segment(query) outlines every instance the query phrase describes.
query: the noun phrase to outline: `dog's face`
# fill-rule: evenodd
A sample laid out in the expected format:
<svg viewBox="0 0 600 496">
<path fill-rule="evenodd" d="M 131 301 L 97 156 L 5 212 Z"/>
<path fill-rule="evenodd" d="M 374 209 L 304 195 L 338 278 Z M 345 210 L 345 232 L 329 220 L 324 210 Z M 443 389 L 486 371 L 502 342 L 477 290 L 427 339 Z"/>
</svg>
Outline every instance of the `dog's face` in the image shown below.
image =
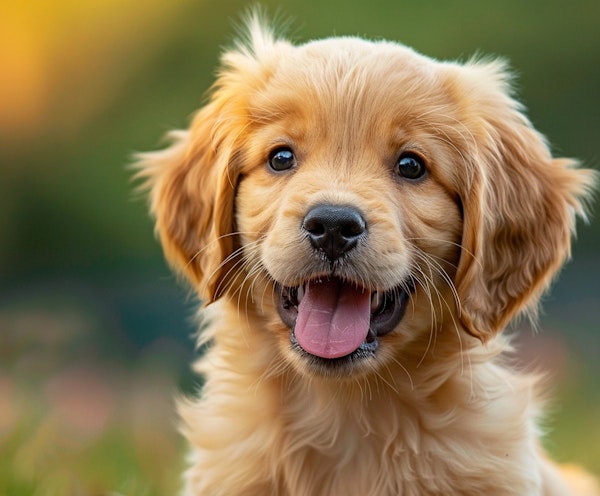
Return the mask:
<svg viewBox="0 0 600 496">
<path fill-rule="evenodd" d="M 447 107 L 448 101 L 436 86 L 426 82 L 430 68 L 412 53 L 394 46 L 376 47 L 357 40 L 319 42 L 293 51 L 280 64 L 252 105 L 259 113 L 250 118 L 260 122 L 260 130 L 249 134 L 242 156 L 246 167 L 241 174 L 236 197 L 236 218 L 246 265 L 254 272 L 252 289 L 254 301 L 270 312 L 272 297 L 282 326 L 274 326 L 283 353 L 304 357 L 307 365 L 322 371 L 343 368 L 361 369 L 415 337 L 423 327 L 431 328 L 429 317 L 444 311 L 439 302 L 454 307 L 450 283 L 459 260 L 462 225 L 459 199 L 450 182 L 448 163 L 461 167 L 460 156 L 422 114 Z M 418 318 L 424 306 L 437 308 L 424 310 L 426 319 Z M 290 87 L 290 81 L 305 81 L 302 85 Z"/>
<path fill-rule="evenodd" d="M 574 216 L 592 178 L 588 172 L 574 170 L 568 160 L 553 160 L 543 140 L 532 128 L 508 94 L 502 65 L 496 62 L 461 65 L 438 63 L 396 44 L 337 38 L 295 47 L 255 28 L 253 46 L 225 54 L 223 69 L 210 103 L 198 113 L 189 131 L 175 135 L 176 142 L 169 150 L 144 157 L 142 174 L 148 178 L 157 225 L 168 258 L 191 279 L 204 301 L 230 297 L 242 311 L 264 322 L 282 356 L 304 372 L 326 375 L 341 371 L 345 375 L 375 371 L 396 359 L 410 343 L 421 342 L 426 353 L 440 332 L 454 335 L 458 344 L 465 332 L 486 341 L 518 312 L 535 308 L 538 297 L 569 253 L 569 238 Z"/>
</svg>

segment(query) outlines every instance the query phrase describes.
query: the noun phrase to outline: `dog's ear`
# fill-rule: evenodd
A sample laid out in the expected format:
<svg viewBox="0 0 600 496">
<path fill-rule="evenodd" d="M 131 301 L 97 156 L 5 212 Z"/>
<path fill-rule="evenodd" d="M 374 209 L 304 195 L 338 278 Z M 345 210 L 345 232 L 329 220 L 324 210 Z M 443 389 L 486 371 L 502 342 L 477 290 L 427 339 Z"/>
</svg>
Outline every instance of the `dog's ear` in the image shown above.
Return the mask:
<svg viewBox="0 0 600 496">
<path fill-rule="evenodd" d="M 585 218 L 585 209 L 595 178 L 594 171 L 577 169 L 574 161 L 567 159 L 553 159 L 544 138 L 536 132 L 521 111 L 521 107 L 511 96 L 504 65 L 497 62 L 487 63 L 473 63 L 459 69 L 462 88 L 459 103 L 467 132 L 463 132 L 469 153 L 462 180 L 457 181 L 464 218 L 461 259 L 457 270 L 456 285 L 461 304 L 461 320 L 468 332 L 485 342 L 502 328 L 516 315 L 524 311 L 535 319 L 539 299 L 562 265 L 570 257 L 570 240 L 575 228 L 575 218 L 577 214 Z"/>
<path fill-rule="evenodd" d="M 233 170 L 228 163 L 229 157 L 227 152 L 218 150 L 213 141 L 213 131 L 219 112 L 214 104 L 210 104 L 199 111 L 190 130 L 172 132 L 169 136 L 173 141 L 170 147 L 162 151 L 140 154 L 137 166 L 149 192 L 151 212 L 156 220 L 156 230 L 161 242 L 166 258 L 177 271 L 187 277 L 204 301 L 209 302 L 217 298 L 226 285 L 225 279 L 230 268 L 230 261 L 233 250 L 233 208 L 236 180 Z"/>
<path fill-rule="evenodd" d="M 237 273 L 239 252 L 234 224 L 234 204 L 237 181 L 243 171 L 243 149 L 253 125 L 250 101 L 255 94 L 263 89 L 281 54 L 292 47 L 289 43 L 277 40 L 261 19 L 259 13 L 253 13 L 247 21 L 247 32 L 235 48 L 223 54 L 221 67 L 208 104 L 195 115 L 189 130 L 170 132 L 171 146 L 164 150 L 139 155 L 136 165 L 137 177 L 143 181 L 142 188 L 149 192 L 151 211 L 156 219 L 156 230 L 161 240 L 166 257 L 176 270 L 188 278 L 205 303 L 211 303 L 231 287 Z"/>
</svg>

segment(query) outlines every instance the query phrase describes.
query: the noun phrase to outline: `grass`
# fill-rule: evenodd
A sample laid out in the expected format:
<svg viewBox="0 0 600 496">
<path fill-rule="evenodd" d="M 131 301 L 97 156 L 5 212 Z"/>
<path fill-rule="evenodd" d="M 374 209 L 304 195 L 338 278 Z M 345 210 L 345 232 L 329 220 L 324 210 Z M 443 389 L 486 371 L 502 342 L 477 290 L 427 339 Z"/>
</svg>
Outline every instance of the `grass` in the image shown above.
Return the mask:
<svg viewBox="0 0 600 496">
<path fill-rule="evenodd" d="M 0 376 L 3 400 L 0 428 L 0 495 L 13 496 L 121 495 L 163 496 L 177 493 L 182 465 L 183 444 L 175 429 L 173 399 L 176 389 L 167 372 L 130 371 L 87 367 L 72 367 L 38 384 L 21 384 L 15 377 Z"/>
<path fill-rule="evenodd" d="M 177 368 L 172 365 L 189 359 L 176 356 L 177 349 L 155 343 L 131 361 L 122 353 L 116 357 L 118 347 L 114 342 L 100 353 L 96 347 L 107 337 L 101 333 L 95 337 L 93 329 L 87 334 L 80 329 L 91 328 L 72 313 L 42 313 L 36 317 L 29 310 L 24 321 L 0 313 L 0 427 L 0 496 L 165 496 L 178 494 L 184 464 L 185 444 L 177 432 L 174 399 L 179 393 Z M 600 400 L 594 374 L 571 356 L 563 343 L 549 342 L 542 334 L 535 337 L 534 356 L 545 356 L 544 368 L 557 370 L 560 378 L 548 423 L 547 449 L 557 461 L 579 463 L 600 475 Z"/>
</svg>

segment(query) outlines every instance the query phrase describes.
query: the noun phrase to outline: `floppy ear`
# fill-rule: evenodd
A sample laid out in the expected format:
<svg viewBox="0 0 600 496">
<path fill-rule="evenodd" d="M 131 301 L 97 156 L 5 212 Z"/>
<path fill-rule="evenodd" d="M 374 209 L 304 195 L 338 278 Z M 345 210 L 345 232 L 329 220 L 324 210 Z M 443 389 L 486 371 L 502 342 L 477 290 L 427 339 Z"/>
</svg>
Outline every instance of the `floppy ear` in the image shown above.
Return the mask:
<svg viewBox="0 0 600 496">
<path fill-rule="evenodd" d="M 234 242 L 233 237 L 233 208 L 236 179 L 233 168 L 229 167 L 229 154 L 224 150 L 219 150 L 213 139 L 215 122 L 219 114 L 216 104 L 209 104 L 198 113 L 189 131 L 176 131 L 169 134 L 173 142 L 166 150 L 139 155 L 138 176 L 145 179 L 145 186 L 149 191 L 151 212 L 156 220 L 156 230 L 160 238 L 166 258 L 175 269 L 188 278 L 205 302 L 214 301 L 227 285 L 226 280 L 231 267 Z"/>
<path fill-rule="evenodd" d="M 236 276 L 236 263 L 240 254 L 234 227 L 234 205 L 236 185 L 242 171 L 243 148 L 253 123 L 250 111 L 252 95 L 263 89 L 277 62 L 279 54 L 291 48 L 289 43 L 277 40 L 264 25 L 258 12 L 249 18 L 245 40 L 222 56 L 222 65 L 209 103 L 197 113 L 189 130 L 169 133 L 173 143 L 166 150 L 139 155 L 136 167 L 138 171 L 137 177 L 145 181 L 141 188 L 149 191 L 151 210 L 156 219 L 156 230 L 161 240 L 166 258 L 181 273 L 189 279 L 206 304 L 214 301 L 230 288 Z"/>
<path fill-rule="evenodd" d="M 512 99 L 503 63 L 494 62 L 486 64 L 474 63 L 461 68 L 466 101 L 462 101 L 464 121 L 472 136 L 468 180 L 458 181 L 460 198 L 462 202 L 464 219 L 461 257 L 457 272 L 456 284 L 461 303 L 461 320 L 468 332 L 485 341 L 501 330 L 516 315 L 524 311 L 535 319 L 539 299 L 570 254 L 570 236 L 574 234 L 576 213 L 585 218 L 585 202 L 589 199 L 595 176 L 594 171 L 576 169 L 576 162 L 568 159 L 553 159 L 544 138 L 533 129 L 517 102 Z"/>
</svg>

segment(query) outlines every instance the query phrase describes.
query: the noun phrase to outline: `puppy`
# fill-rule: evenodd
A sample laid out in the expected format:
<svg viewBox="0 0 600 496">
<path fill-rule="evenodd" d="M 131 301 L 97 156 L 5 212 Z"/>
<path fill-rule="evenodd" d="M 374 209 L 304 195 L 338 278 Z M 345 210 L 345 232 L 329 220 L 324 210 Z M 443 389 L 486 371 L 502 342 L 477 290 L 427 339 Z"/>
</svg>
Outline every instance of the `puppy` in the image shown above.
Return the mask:
<svg viewBox="0 0 600 496">
<path fill-rule="evenodd" d="M 249 23 L 247 40 L 226 53 L 208 103 L 196 115 L 189 129 L 171 133 L 172 145 L 162 151 L 141 155 L 138 167 L 145 184 L 166 258 L 191 284 L 204 305 L 199 343 L 208 347 L 194 369 L 206 379 L 201 398 L 182 402 L 180 412 L 191 448 L 184 495 L 399 496 L 452 495 L 600 495 L 594 479 L 576 468 L 562 469 L 546 459 L 539 442 L 540 395 L 537 378 L 511 369 L 503 356 L 512 349 L 502 330 L 519 313 L 535 317 L 538 300 L 569 255 L 576 214 L 583 217 L 595 177 L 591 170 L 578 169 L 574 160 L 553 158 L 543 137 L 533 128 L 512 96 L 505 64 L 497 60 L 473 60 L 464 64 L 434 61 L 396 43 L 337 37 L 296 46 L 276 37 L 256 18 Z"/>
</svg>

